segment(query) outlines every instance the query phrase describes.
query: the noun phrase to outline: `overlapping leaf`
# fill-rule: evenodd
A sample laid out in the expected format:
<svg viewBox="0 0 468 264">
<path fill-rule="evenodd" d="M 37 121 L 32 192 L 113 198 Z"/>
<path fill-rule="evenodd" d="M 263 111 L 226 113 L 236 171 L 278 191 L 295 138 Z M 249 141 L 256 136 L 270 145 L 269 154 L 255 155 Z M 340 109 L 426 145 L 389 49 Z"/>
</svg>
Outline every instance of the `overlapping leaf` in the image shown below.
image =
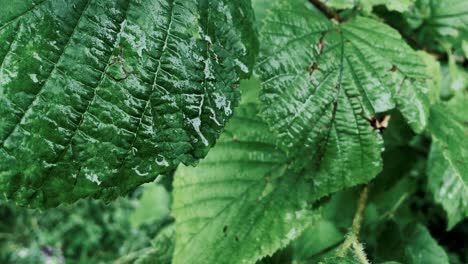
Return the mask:
<svg viewBox="0 0 468 264">
<path fill-rule="evenodd" d="M 446 49 L 440 45 L 448 43 L 455 48 L 461 53 L 463 53 L 463 47 L 468 41 L 468 5 L 466 1 L 454 0 L 417 0 L 414 7 L 409 10 L 405 15 L 405 17 L 410 26 L 414 28 L 413 38 L 417 40 L 427 47 L 441 51 Z"/>
<path fill-rule="evenodd" d="M 276 146 L 277 139 L 271 132 L 267 124 L 258 114 L 259 104 L 254 80 L 242 88 L 251 88 L 243 96 L 244 103 L 239 107 L 217 144 L 203 161 L 195 168 L 179 167 L 175 175 L 174 190 L 174 214 L 176 218 L 177 242 L 174 261 L 178 263 L 251 263 L 285 246 L 308 226 L 315 222 L 311 207 L 314 201 L 333 192 L 352 186 L 369 181 L 373 175 L 360 175 L 354 178 L 332 178 L 327 175 L 311 176 L 312 172 L 308 170 L 298 170 L 293 164 L 294 160 Z"/>
<path fill-rule="evenodd" d="M 257 71 L 262 80 L 262 99 L 266 105 L 262 113 L 279 138 L 283 149 L 296 155 L 315 171 L 317 177 L 327 177 L 339 182 L 364 175 L 371 178 L 376 175 L 381 168 L 381 138 L 378 132 L 373 129 L 369 121 L 375 115 L 397 107 L 415 131 L 420 132 L 426 125 L 429 105 L 426 68 L 416 53 L 404 42 L 396 31 L 385 25 L 371 19 L 359 17 L 341 24 L 335 24 L 316 11 L 307 1 L 296 0 L 283 2 L 274 8 L 272 14 L 265 19 L 265 24 L 261 34 L 262 44 L 260 60 Z"/>
<path fill-rule="evenodd" d="M 256 44 L 250 0 L 232 1 L 175 0 L 111 1 L 81 0 L 73 1 L 57 0 L 1 1 L 0 19 L 0 191 L 20 203 L 35 206 L 52 206 L 64 201 L 70 202 L 82 197 L 91 196 L 111 199 L 174 168 L 178 163 L 193 164 L 207 153 L 230 116 L 238 98 L 237 86 L 240 78 L 248 75 L 249 68 L 255 58 Z"/>
<path fill-rule="evenodd" d="M 195 168 L 181 167 L 177 170 L 174 185 L 174 203 L 173 212 L 176 218 L 176 247 L 174 263 L 251 263 L 265 256 L 270 255 L 296 237 L 314 221 L 311 212 L 307 210 L 307 201 L 311 195 L 307 184 L 303 184 L 304 178 L 289 171 L 289 163 L 285 154 L 275 146 L 275 138 L 269 131 L 267 124 L 257 116 L 257 107 L 253 104 L 239 106 L 225 132 L 205 159 Z"/>
</svg>

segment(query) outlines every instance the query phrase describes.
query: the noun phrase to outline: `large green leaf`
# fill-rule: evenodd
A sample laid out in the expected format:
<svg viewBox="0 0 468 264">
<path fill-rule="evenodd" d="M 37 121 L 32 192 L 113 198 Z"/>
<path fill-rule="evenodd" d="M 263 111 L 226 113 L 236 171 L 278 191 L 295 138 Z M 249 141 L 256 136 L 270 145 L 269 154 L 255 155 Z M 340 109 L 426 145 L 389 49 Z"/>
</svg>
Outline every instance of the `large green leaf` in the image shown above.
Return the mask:
<svg viewBox="0 0 468 264">
<path fill-rule="evenodd" d="M 342 24 L 333 23 L 317 12 L 306 0 L 284 1 L 274 8 L 272 14 L 265 19 L 265 24 L 261 34 L 262 42 L 261 55 L 257 71 L 262 80 L 262 99 L 266 105 L 263 114 L 281 141 L 281 147 L 288 152 L 297 153 L 308 164 L 312 163 L 313 169 L 319 177 L 337 180 L 342 179 L 347 180 L 357 177 L 373 177 L 381 170 L 381 136 L 367 120 L 376 115 L 397 107 L 415 131 L 420 132 L 425 126 L 430 104 L 426 84 L 426 67 L 417 54 L 404 42 L 396 31 L 385 25 L 371 19 L 359 17 Z"/>
<path fill-rule="evenodd" d="M 313 212 L 309 210 L 314 201 L 333 192 L 368 181 L 373 176 L 361 175 L 354 178 L 335 179 L 324 175 L 311 177 L 310 170 L 299 170 L 293 165 L 294 157 L 290 157 L 283 151 L 277 148 L 277 139 L 271 132 L 267 124 L 258 114 L 259 103 L 254 98 L 258 90 L 258 82 L 253 80 L 243 83 L 242 91 L 249 88 L 243 96 L 244 103 L 239 107 L 217 144 L 203 161 L 195 168 L 180 166 L 176 172 L 174 184 L 174 202 L 173 213 L 176 218 L 177 241 L 174 262 L 182 263 L 251 263 L 285 246 L 311 224 L 316 222 Z"/>
<path fill-rule="evenodd" d="M 289 163 L 285 154 L 275 146 L 275 138 L 269 131 L 267 124 L 257 117 L 257 107 L 253 104 L 246 104 L 236 109 L 236 113 L 215 147 L 196 168 L 182 166 L 177 170 L 174 185 L 174 200 L 173 213 L 176 218 L 176 247 L 174 263 L 251 263 L 265 256 L 270 255 L 296 237 L 313 221 L 312 213 L 306 209 L 310 191 L 308 184 L 304 184 L 304 178 L 289 171 Z"/>
<path fill-rule="evenodd" d="M 20 203 L 35 206 L 52 206 L 64 201 L 70 202 L 85 196 L 101 197 L 108 200 L 173 169 L 178 163 L 192 164 L 206 155 L 231 115 L 238 98 L 237 88 L 240 77 L 246 77 L 255 58 L 256 42 L 250 0 L 233 1 L 179 0 L 108 1 L 86 0 L 67 1 L 63 0 L 0 0 L 0 126 L 0 190 Z"/>
<path fill-rule="evenodd" d="M 434 106 L 430 116 L 429 129 L 433 138 L 433 143 L 428 164 L 428 188 L 433 195 L 436 202 L 440 203 L 446 212 L 448 220 L 448 228 L 450 229 L 456 224 L 462 220 L 468 218 L 468 145 L 467 141 L 468 131 L 468 98 L 467 96 L 454 99 L 449 106 L 441 105 Z"/>
</svg>

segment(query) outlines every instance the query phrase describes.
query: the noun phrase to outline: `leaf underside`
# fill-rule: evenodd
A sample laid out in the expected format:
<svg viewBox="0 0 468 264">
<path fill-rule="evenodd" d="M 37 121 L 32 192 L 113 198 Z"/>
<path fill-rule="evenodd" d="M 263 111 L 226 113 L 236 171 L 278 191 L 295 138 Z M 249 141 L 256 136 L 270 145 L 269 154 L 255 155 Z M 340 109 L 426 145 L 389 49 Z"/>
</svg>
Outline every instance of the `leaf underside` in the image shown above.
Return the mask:
<svg viewBox="0 0 468 264">
<path fill-rule="evenodd" d="M 155 178 L 159 174 L 170 172 L 180 163 L 193 164 L 207 153 L 231 115 L 238 100 L 237 85 L 241 77 L 246 77 L 254 58 L 257 45 L 253 28 L 253 14 L 249 0 L 235 1 L 174 0 L 114 1 L 80 0 L 74 1 L 56 0 L 0 1 L 0 128 L 0 191 L 19 203 L 34 206 L 54 206 L 61 202 L 72 202 L 82 197 L 91 196 L 109 200 Z"/>
</svg>

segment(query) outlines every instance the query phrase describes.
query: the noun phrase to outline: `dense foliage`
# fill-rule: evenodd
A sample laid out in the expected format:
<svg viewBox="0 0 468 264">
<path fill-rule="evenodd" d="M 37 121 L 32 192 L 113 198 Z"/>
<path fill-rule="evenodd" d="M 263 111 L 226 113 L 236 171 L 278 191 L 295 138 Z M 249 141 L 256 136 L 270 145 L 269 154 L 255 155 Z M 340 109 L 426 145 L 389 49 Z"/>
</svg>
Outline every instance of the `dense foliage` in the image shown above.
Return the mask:
<svg viewBox="0 0 468 264">
<path fill-rule="evenodd" d="M 0 263 L 282 263 L 345 263 L 468 264 L 468 2 L 461 0 L 238 0 L 155 0 L 129 1 L 0 0 L 0 163 Z"/>
</svg>

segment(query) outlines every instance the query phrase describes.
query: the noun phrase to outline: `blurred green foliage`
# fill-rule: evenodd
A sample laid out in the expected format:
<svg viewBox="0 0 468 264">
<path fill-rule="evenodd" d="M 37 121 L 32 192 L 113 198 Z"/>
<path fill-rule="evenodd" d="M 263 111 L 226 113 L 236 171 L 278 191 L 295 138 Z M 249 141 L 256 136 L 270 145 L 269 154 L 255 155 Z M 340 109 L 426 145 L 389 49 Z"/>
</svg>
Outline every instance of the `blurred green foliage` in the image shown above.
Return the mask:
<svg viewBox="0 0 468 264">
<path fill-rule="evenodd" d="M 88 199 L 81 200 L 74 204 L 68 205 L 64 204 L 56 208 L 42 211 L 18 207 L 8 201 L 0 201 L 0 264 L 14 263 L 26 264 L 47 263 L 51 264 L 56 263 L 134 263 L 140 258 L 144 259 L 149 253 L 154 257 L 168 255 L 170 260 L 173 235 L 172 220 L 169 214 L 171 196 L 161 185 L 151 183 L 143 186 L 127 197 L 121 198 L 108 204 L 96 200 Z"/>
</svg>

